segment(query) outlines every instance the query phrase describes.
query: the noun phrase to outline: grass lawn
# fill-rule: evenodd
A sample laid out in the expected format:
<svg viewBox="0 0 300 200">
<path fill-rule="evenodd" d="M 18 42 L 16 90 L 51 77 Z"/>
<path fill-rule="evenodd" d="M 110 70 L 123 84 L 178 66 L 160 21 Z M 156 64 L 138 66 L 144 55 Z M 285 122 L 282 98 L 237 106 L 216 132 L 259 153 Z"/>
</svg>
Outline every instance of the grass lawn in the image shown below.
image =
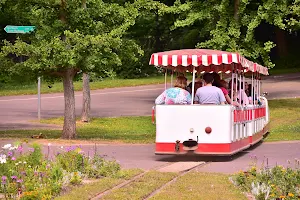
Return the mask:
<svg viewBox="0 0 300 200">
<path fill-rule="evenodd" d="M 153 84 L 159 84 L 164 83 L 164 79 L 165 80 L 163 75 L 159 76 L 151 77 L 144 78 L 134 79 L 106 79 L 102 81 L 95 82 L 91 82 L 90 85 L 90 90 L 109 88 L 123 87 L 132 86 L 137 86 Z M 0 96 L 22 95 L 37 94 L 37 84 L 31 84 L 29 85 L 1 85 L 0 90 Z M 52 88 L 48 88 L 48 84 L 43 82 L 42 81 L 41 89 L 41 93 L 52 93 L 63 92 L 63 87 L 62 82 L 53 83 Z M 82 90 L 82 82 L 74 82 L 74 88 L 77 92 L 78 91 Z"/>
<path fill-rule="evenodd" d="M 300 68 L 275 68 L 277 67 L 274 68 L 269 70 L 269 74 L 271 75 L 275 75 L 286 74 L 300 72 Z"/>
<path fill-rule="evenodd" d="M 230 183 L 228 175 L 209 173 L 192 172 L 184 175 L 178 178 L 175 183 L 172 184 L 163 189 L 162 191 L 151 198 L 151 200 L 171 200 L 175 199 L 178 200 L 182 199 L 183 200 L 187 199 L 208 200 L 222 200 L 220 199 L 229 200 L 246 200 L 247 198 L 236 188 Z"/>
<path fill-rule="evenodd" d="M 151 122 L 151 117 L 145 116 L 141 117 L 129 117 L 107 118 L 94 118 L 91 123 L 85 124 L 78 122 L 77 125 L 77 138 L 83 140 L 90 140 L 113 141 L 131 143 L 154 143 L 155 139 L 155 126 Z M 271 124 L 271 132 L 265 141 L 277 141 L 300 140 L 300 98 L 294 99 L 273 100 L 269 101 L 270 106 Z M 29 138 L 33 135 L 37 135 L 42 132 L 47 138 L 54 139 L 60 138 L 61 130 L 11 130 L 9 131 L 0 131 L 0 138 Z M 63 118 L 55 118 L 53 119 L 42 120 L 42 123 L 57 124 L 62 125 L 63 121 Z"/>
<path fill-rule="evenodd" d="M 149 199 L 157 199 L 161 200 L 168 199 L 172 200 L 175 199 L 190 199 L 217 200 L 221 199 L 232 200 L 242 200 L 246 198 L 241 192 L 230 183 L 228 175 L 209 173 L 191 172 L 180 177 L 174 182 L 164 188 L 151 198 Z M 123 187 L 112 190 L 111 192 L 101 197 L 101 199 L 110 200 L 128 200 L 143 199 L 179 175 L 176 173 L 171 173 L 152 171 L 147 172 L 147 173 Z M 70 192 L 55 199 L 57 200 L 68 200 L 66 199 L 82 200 L 89 199 L 123 182 L 140 173 L 142 171 L 136 170 L 124 170 L 128 172 L 124 178 L 103 178 L 96 182 L 77 187 L 73 187 Z"/>
<path fill-rule="evenodd" d="M 271 131 L 267 138 L 266 137 L 266 141 L 281 141 L 296 140 L 300 140 L 300 98 L 296 98 L 298 99 L 289 99 L 275 100 L 269 101 L 270 106 L 271 126 Z"/>
<path fill-rule="evenodd" d="M 132 182 L 124 187 L 114 190 L 110 193 L 102 197 L 101 199 L 108 200 L 128 200 L 139 199 L 143 199 L 160 187 L 170 181 L 178 175 L 175 173 L 165 173 L 154 171 L 150 171 L 138 179 Z"/>
<path fill-rule="evenodd" d="M 94 182 L 81 186 L 77 187 L 75 186 L 71 188 L 70 187 L 71 191 L 59 197 L 55 198 L 55 200 L 87 200 L 107 190 L 112 188 L 117 185 L 127 180 L 128 180 L 142 172 L 142 170 L 136 169 L 132 169 L 130 170 L 121 170 L 123 176 L 123 174 L 125 175 L 121 178 L 108 178 L 108 177 L 97 180 L 99 181 Z"/>
<path fill-rule="evenodd" d="M 92 140 L 117 141 L 131 143 L 153 143 L 155 140 L 155 125 L 153 125 L 151 121 L 151 117 L 146 116 L 142 117 L 130 117 L 108 118 L 97 118 L 93 119 L 91 123 L 85 124 L 78 122 L 77 125 L 77 139 Z M 33 135 L 37 135 L 42 132 L 47 138 L 52 139 L 60 138 L 61 134 L 61 130 L 11 130 L 9 131 L 0 131 L 0 138 L 29 138 Z M 55 118 L 53 119 L 43 120 L 40 122 L 45 123 L 56 124 L 63 125 L 63 118 Z"/>
</svg>

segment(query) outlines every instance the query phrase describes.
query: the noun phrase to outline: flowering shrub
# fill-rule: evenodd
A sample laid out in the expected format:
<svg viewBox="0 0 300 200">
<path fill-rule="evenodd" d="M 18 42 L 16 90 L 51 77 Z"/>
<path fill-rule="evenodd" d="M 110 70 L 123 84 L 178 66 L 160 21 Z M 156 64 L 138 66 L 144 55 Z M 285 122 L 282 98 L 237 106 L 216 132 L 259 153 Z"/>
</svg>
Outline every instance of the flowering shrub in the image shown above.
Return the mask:
<svg viewBox="0 0 300 200">
<path fill-rule="evenodd" d="M 86 178 L 97 178 L 116 175 L 120 170 L 119 164 L 113 161 L 107 161 L 96 155 L 92 158 L 85 156 L 79 147 L 70 147 L 66 148 L 52 161 L 48 160 L 49 156 L 49 151 L 50 145 L 48 145 L 48 154 L 45 159 L 42 153 L 40 145 L 33 145 L 29 148 L 27 153 L 23 152 L 22 144 L 13 145 L 7 144 L 2 147 L 2 151 L 0 153 L 0 172 L 1 176 L 0 191 L 3 195 L 5 199 L 15 199 L 28 200 L 32 199 L 36 200 L 41 199 L 51 199 L 59 194 L 64 188 L 69 186 L 70 184 L 75 185 L 81 184 L 82 180 Z"/>
<path fill-rule="evenodd" d="M 234 184 L 241 188 L 243 190 L 249 192 L 258 200 L 300 200 L 300 168 L 299 170 L 300 161 L 295 158 L 295 167 L 293 168 L 289 167 L 285 168 L 281 166 L 276 166 L 272 168 L 262 166 L 261 168 L 257 168 L 256 164 L 252 166 L 251 170 L 245 171 L 241 171 L 237 174 L 230 178 Z"/>
</svg>

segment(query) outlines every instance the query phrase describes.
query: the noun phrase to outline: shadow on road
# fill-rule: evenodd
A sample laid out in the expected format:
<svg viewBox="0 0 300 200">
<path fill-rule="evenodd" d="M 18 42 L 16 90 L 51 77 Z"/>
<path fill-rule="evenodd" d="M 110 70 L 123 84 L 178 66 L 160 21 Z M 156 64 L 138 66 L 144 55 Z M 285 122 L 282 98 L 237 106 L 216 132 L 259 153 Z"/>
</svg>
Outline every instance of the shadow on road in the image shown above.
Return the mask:
<svg viewBox="0 0 300 200">
<path fill-rule="evenodd" d="M 262 144 L 262 141 L 261 141 L 245 150 L 241 152 L 239 152 L 231 156 L 210 156 L 193 154 L 179 155 L 172 155 L 168 156 L 164 155 L 157 155 L 156 161 L 168 162 L 188 162 L 192 161 L 197 162 L 195 161 L 212 162 L 229 162 L 245 156 L 250 153 L 251 153 L 252 150 L 258 147 Z"/>
</svg>

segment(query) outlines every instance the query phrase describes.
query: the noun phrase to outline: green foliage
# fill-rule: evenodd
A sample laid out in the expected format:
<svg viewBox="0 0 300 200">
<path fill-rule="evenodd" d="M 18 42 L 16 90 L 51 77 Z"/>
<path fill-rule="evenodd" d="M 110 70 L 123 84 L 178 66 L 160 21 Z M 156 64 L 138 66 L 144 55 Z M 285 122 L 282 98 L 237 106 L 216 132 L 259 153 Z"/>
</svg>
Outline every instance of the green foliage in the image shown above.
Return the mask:
<svg viewBox="0 0 300 200">
<path fill-rule="evenodd" d="M 282 199 L 295 200 L 299 198 L 300 194 L 300 187 L 299 189 L 300 181 L 300 174 L 299 165 L 300 163 L 298 159 L 295 159 L 294 166 L 290 166 L 286 168 L 280 166 L 276 166 L 272 168 L 268 166 L 262 166 L 261 168 L 257 168 L 255 160 L 254 164 L 250 170 L 244 172 L 242 171 L 238 173 L 232 177 L 233 182 L 244 191 L 251 192 L 255 196 L 257 200 L 269 200 Z M 289 160 L 289 164 L 291 164 Z"/>
<path fill-rule="evenodd" d="M 80 185 L 84 179 L 88 178 L 121 177 L 126 179 L 131 174 L 121 173 L 119 164 L 113 161 L 107 161 L 96 154 L 93 159 L 84 155 L 78 147 L 68 147 L 62 150 L 60 154 L 55 157 L 53 161 L 43 158 L 40 145 L 32 145 L 33 148 L 29 148 L 29 152 L 25 153 L 23 151 L 22 144 L 16 144 L 19 146 L 13 146 L 10 144 L 6 144 L 0 154 L 0 172 L 1 176 L 0 185 L 0 193 L 4 193 L 7 199 L 33 199 L 37 200 L 44 199 L 51 199 L 60 194 L 61 191 L 72 185 Z"/>
<path fill-rule="evenodd" d="M 71 147 L 67 148 L 66 152 L 57 156 L 57 162 L 59 166 L 64 170 L 68 172 L 76 172 L 78 171 L 83 172 L 87 164 L 88 160 L 81 152 L 81 149 L 78 147 Z"/>
<path fill-rule="evenodd" d="M 107 161 L 97 155 L 95 155 L 90 161 L 90 162 L 86 170 L 87 175 L 90 177 L 96 178 L 105 177 L 115 177 L 119 175 L 120 167 L 120 166 L 117 162 L 113 161 Z"/>
</svg>

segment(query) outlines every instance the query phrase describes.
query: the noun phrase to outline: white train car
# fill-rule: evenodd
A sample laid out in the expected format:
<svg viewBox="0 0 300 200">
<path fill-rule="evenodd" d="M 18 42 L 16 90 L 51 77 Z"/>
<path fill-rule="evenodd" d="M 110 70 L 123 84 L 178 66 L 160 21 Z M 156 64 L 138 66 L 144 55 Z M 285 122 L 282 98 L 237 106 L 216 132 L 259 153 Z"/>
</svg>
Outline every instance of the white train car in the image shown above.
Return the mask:
<svg viewBox="0 0 300 200">
<path fill-rule="evenodd" d="M 245 82 L 245 75 L 251 76 L 252 92 L 252 103 L 248 105 L 238 107 L 231 105 L 205 105 L 193 104 L 193 96 L 191 105 L 156 105 L 153 109 L 153 121 L 155 118 L 156 130 L 156 147 L 155 154 L 184 154 L 191 153 L 203 155 L 232 155 L 249 147 L 262 140 L 264 135 L 269 131 L 269 123 L 270 119 L 269 114 L 268 100 L 261 95 L 260 75 L 268 75 L 268 69 L 258 64 L 249 61 L 237 53 L 233 53 L 221 51 L 201 49 L 188 49 L 186 50 L 177 50 L 152 54 L 150 64 L 159 67 L 165 68 L 167 77 L 167 70 L 178 73 L 192 72 L 194 83 L 196 74 L 200 75 L 206 72 L 215 72 L 229 76 L 240 81 L 240 88 Z M 194 86 L 191 93 L 194 94 Z M 232 93 L 230 98 L 233 99 Z M 257 100 L 260 102 L 258 105 Z"/>
</svg>

